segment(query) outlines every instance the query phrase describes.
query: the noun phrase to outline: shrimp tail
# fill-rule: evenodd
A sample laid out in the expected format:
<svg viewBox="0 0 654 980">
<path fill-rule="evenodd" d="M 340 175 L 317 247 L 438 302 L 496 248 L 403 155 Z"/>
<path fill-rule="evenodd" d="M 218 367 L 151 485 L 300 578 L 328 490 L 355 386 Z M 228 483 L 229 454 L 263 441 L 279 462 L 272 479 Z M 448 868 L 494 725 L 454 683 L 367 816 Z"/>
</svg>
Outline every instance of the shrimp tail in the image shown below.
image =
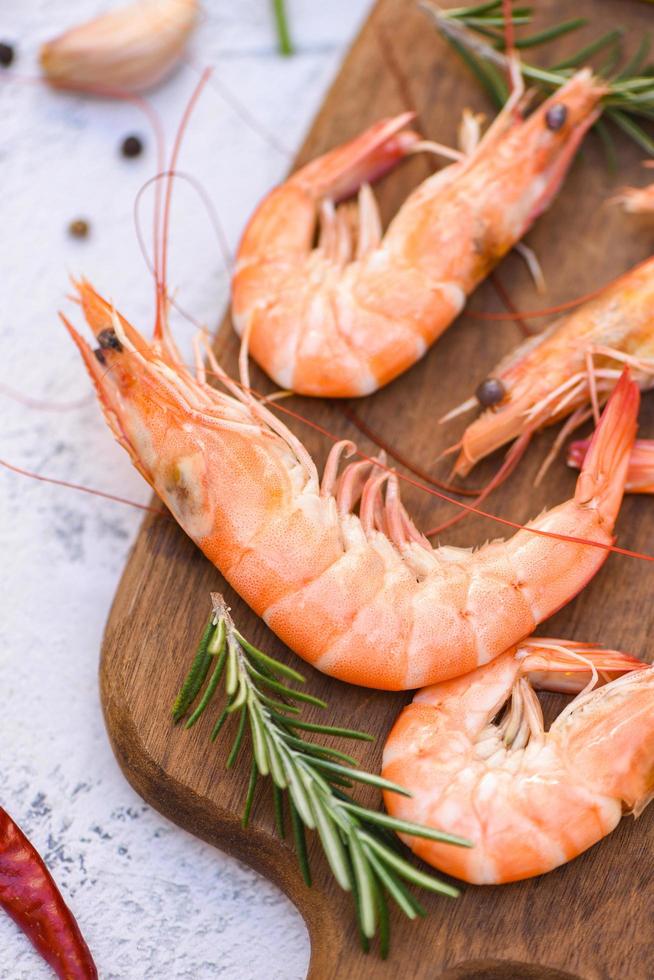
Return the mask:
<svg viewBox="0 0 654 980">
<path fill-rule="evenodd" d="M 640 397 L 638 386 L 632 381 L 630 371 L 626 367 L 607 404 L 591 442 L 576 486 L 575 501 L 579 504 L 588 504 L 592 501 L 602 519 L 612 526 L 617 516 L 623 496 L 630 456 L 635 438 Z"/>
<path fill-rule="evenodd" d="M 626 673 L 647 668 L 647 664 L 628 654 L 589 643 L 574 642 L 566 640 L 532 637 L 519 645 L 516 658 L 522 661 L 522 672 L 528 674 L 530 683 L 535 689 L 568 694 L 579 694 L 587 688 L 598 686 Z"/>
<path fill-rule="evenodd" d="M 405 128 L 415 114 L 411 112 L 405 112 L 397 116 L 381 120 L 370 127 L 358 137 L 314 160 L 295 174 L 292 180 L 307 190 L 318 200 L 328 195 L 335 203 L 351 196 L 364 182 L 373 182 L 406 156 L 420 138 L 418 134 Z"/>
</svg>

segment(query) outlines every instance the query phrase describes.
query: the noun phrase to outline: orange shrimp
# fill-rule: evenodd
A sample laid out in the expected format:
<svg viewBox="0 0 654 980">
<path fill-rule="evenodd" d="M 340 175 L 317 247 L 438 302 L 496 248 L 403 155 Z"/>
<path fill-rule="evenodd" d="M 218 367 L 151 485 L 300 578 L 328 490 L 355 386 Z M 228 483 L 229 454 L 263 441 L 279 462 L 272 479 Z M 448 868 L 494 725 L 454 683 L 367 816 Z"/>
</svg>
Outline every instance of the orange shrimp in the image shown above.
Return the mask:
<svg viewBox="0 0 654 980">
<path fill-rule="evenodd" d="M 386 689 L 408 689 L 468 671 L 502 653 L 574 596 L 603 564 L 613 540 L 612 529 L 621 503 L 627 459 L 635 436 L 639 392 L 626 374 L 607 408 L 580 476 L 574 498 L 543 514 L 511 539 L 488 544 L 477 551 L 433 547 L 418 532 L 401 504 L 397 474 L 367 462 L 350 464 L 337 480 L 340 455 L 354 450 L 354 444 L 341 441 L 330 452 L 321 483 L 314 462 L 300 441 L 246 389 L 233 384 L 207 348 L 211 366 L 231 395 L 208 386 L 198 344 L 196 377 L 183 365 L 165 321 L 159 318 L 150 344 L 85 282 L 77 285 L 83 310 L 100 346 L 95 353 L 66 320 L 68 328 L 81 353 L 111 430 L 179 523 L 236 590 L 292 650 L 324 672 L 355 684 Z M 548 537 L 542 531 L 588 539 L 602 546 Z"/>
<path fill-rule="evenodd" d="M 457 848 L 413 837 L 403 838 L 415 853 L 438 869 L 475 884 L 501 884 L 541 874 L 568 862 L 610 833 L 626 811 L 638 816 L 650 800 L 654 783 L 654 740 L 649 726 L 654 724 L 654 668 L 621 653 L 584 644 L 534 637 L 469 675 L 423 689 L 400 714 L 385 744 L 382 774 L 412 791 L 412 798 L 385 791 L 386 808 L 392 816 L 463 835 L 473 843 L 470 849 Z M 536 689 L 578 694 L 546 732 Z"/>
<path fill-rule="evenodd" d="M 625 487 L 625 492 L 650 494 L 654 493 L 654 440 L 637 439 L 635 443 L 630 456 Z M 567 465 L 580 470 L 590 444 L 590 440 L 579 440 L 571 443 L 568 448 Z"/>
<path fill-rule="evenodd" d="M 419 359 L 462 310 L 467 296 L 524 234 L 556 195 L 584 134 L 598 116 L 597 104 L 606 89 L 584 69 L 526 119 L 519 113 L 519 88 L 474 150 L 425 180 L 407 199 L 383 235 L 375 199 L 367 183 L 412 152 L 428 145 L 404 128 L 412 116 L 408 113 L 377 123 L 360 136 L 304 166 L 263 200 L 248 224 L 238 250 L 232 286 L 233 322 L 238 333 L 248 338 L 251 355 L 280 386 L 306 395 L 342 397 L 366 395 L 389 382 Z M 355 254 L 345 213 L 333 205 L 358 190 L 358 230 Z M 322 222 L 318 246 L 312 247 L 317 217 Z"/>
<path fill-rule="evenodd" d="M 570 416 L 561 433 L 561 440 L 591 416 L 590 405 L 595 407 L 609 396 L 625 363 L 632 367 L 635 379 L 643 391 L 654 384 L 654 260 L 653 256 L 617 279 L 596 296 L 539 334 L 524 341 L 493 370 L 489 379 L 478 388 L 477 398 L 469 400 L 446 416 L 446 420 L 481 402 L 492 405 L 467 427 L 459 444 L 460 452 L 453 471 L 466 476 L 479 460 L 528 431 L 535 431 Z"/>
</svg>

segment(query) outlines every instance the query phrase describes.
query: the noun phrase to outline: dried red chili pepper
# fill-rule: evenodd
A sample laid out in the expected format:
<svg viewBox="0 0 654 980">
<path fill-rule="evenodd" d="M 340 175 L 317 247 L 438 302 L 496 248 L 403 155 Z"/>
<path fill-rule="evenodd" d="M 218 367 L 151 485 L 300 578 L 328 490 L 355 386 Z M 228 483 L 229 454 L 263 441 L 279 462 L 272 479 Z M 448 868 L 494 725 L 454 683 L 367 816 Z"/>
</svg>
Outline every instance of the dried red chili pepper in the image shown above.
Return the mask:
<svg viewBox="0 0 654 980">
<path fill-rule="evenodd" d="M 2 807 L 0 807 L 0 904 L 24 932 L 38 951 L 62 980 L 97 980 L 98 974 L 88 947 L 70 910 L 66 905 L 53 879 L 40 856 L 20 829 Z"/>
</svg>

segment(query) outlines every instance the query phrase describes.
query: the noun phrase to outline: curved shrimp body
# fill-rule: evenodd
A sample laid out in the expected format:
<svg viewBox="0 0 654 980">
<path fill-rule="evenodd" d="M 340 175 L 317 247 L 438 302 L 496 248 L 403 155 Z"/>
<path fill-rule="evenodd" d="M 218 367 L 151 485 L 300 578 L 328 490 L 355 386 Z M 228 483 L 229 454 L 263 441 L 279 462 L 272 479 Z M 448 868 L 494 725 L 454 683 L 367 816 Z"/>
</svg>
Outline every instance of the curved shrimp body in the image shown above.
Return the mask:
<svg viewBox="0 0 654 980">
<path fill-rule="evenodd" d="M 654 494 L 654 440 L 646 440 L 636 439 L 630 456 L 625 487 L 625 492 L 650 494 Z M 576 440 L 569 445 L 567 455 L 567 465 L 580 470 L 589 448 L 590 440 Z"/>
<path fill-rule="evenodd" d="M 432 547 L 414 526 L 400 502 L 398 477 L 379 463 L 353 462 L 337 477 L 340 454 L 354 450 L 353 443 L 336 444 L 327 462 L 321 486 L 313 461 L 297 438 L 258 401 L 228 380 L 209 351 L 212 367 L 231 394 L 224 394 L 206 384 L 201 360 L 196 379 L 182 364 L 166 331 L 149 344 L 85 283 L 79 287 L 84 310 L 99 342 L 101 362 L 68 323 L 94 382 L 110 428 L 181 525 L 239 593 L 289 647 L 320 670 L 351 683 L 385 689 L 408 689 L 466 672 L 502 653 L 574 596 L 603 564 L 607 551 L 586 544 L 543 537 L 523 529 L 508 541 L 496 541 L 475 551 Z M 581 473 L 574 498 L 539 516 L 529 527 L 609 544 L 622 496 L 625 470 L 635 431 L 639 392 L 625 375 L 606 410 Z"/>
<path fill-rule="evenodd" d="M 462 835 L 473 843 L 469 850 L 415 838 L 404 838 L 414 852 L 442 871 L 476 884 L 500 884 L 541 874 L 569 861 L 614 830 L 625 810 L 637 816 L 648 803 L 654 786 L 654 668 L 630 657 L 584 644 L 533 638 L 471 674 L 421 690 L 399 716 L 384 747 L 383 776 L 398 782 L 414 795 L 409 798 L 385 791 L 385 804 L 391 815 Z M 568 705 L 546 732 L 535 688 L 581 694 Z M 594 684 L 608 681 L 607 685 L 586 690 Z"/>
<path fill-rule="evenodd" d="M 605 288 L 600 294 L 534 337 L 530 337 L 520 345 L 490 373 L 502 383 L 505 394 L 501 403 L 481 415 L 467 427 L 462 437 L 460 453 L 454 468 L 458 475 L 467 475 L 478 461 L 530 429 L 535 431 L 570 415 L 572 429 L 590 416 L 589 404 L 594 394 L 600 402 L 609 396 L 625 363 L 630 364 L 641 390 L 654 385 L 654 256 L 634 268 Z"/>
<path fill-rule="evenodd" d="M 366 395 L 392 380 L 419 359 L 462 309 L 467 296 L 526 231 L 554 197 L 583 136 L 596 117 L 598 100 L 605 91 L 586 69 L 524 121 L 514 101 L 505 107 L 474 151 L 426 180 L 409 196 L 382 237 L 380 218 L 368 182 L 416 149 L 417 135 L 403 130 L 411 114 L 379 122 L 357 138 L 304 166 L 263 200 L 247 226 L 238 250 L 232 288 L 234 326 L 240 334 L 247 333 L 252 356 L 279 385 L 306 395 L 344 397 Z M 345 210 L 333 206 L 359 188 L 359 226 L 355 249 Z M 317 248 L 312 246 L 318 215 L 322 228 Z"/>
</svg>

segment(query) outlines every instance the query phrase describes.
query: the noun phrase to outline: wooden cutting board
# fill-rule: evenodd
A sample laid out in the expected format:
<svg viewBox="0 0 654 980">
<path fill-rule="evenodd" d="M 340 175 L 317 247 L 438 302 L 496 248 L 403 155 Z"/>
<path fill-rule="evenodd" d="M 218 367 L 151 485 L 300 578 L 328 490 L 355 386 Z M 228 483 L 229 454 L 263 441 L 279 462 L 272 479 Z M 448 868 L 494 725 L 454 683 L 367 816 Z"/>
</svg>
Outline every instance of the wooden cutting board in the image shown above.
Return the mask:
<svg viewBox="0 0 654 980">
<path fill-rule="evenodd" d="M 151 805 L 187 830 L 245 861 L 280 885 L 306 918 L 312 945 L 312 978 L 416 977 L 528 977 L 643 978 L 654 976 L 652 936 L 654 806 L 637 821 L 627 818 L 611 836 L 572 863 L 544 877 L 500 888 L 465 887 L 459 901 L 425 897 L 429 917 L 414 924 L 394 913 L 391 958 L 386 962 L 359 951 L 350 898 L 335 885 L 313 840 L 310 853 L 316 883 L 310 890 L 303 885 L 292 849 L 274 835 L 268 787 L 259 787 L 250 830 L 243 832 L 239 820 L 247 781 L 246 767 L 225 773 L 225 746 L 208 744 L 213 718 L 205 717 L 190 733 L 170 725 L 170 709 L 208 614 L 210 589 L 224 592 L 243 634 L 272 654 L 298 666 L 297 660 L 251 612 L 171 520 L 147 516 L 132 551 L 107 624 L 101 664 L 102 700 L 112 746 L 128 780 Z M 298 158 L 303 162 L 350 137 L 381 116 L 397 113 L 411 100 L 427 137 L 453 144 L 462 108 L 489 109 L 483 94 L 411 0 L 380 0 L 345 62 Z M 513 254 L 502 263 L 497 275 L 522 310 L 570 299 L 599 286 L 651 253 L 654 229 L 604 203 L 621 183 L 645 183 L 638 150 L 619 139 L 620 177 L 608 173 L 597 136 L 588 137 L 557 201 L 528 237 L 543 266 L 549 289 L 545 298 L 536 296 L 522 261 Z M 461 432 L 456 422 L 442 430 L 434 422 L 445 410 L 468 397 L 493 364 L 520 339 L 516 324 L 481 322 L 468 311 L 412 371 L 355 407 L 367 424 L 425 468 L 437 472 L 436 456 Z M 545 634 L 603 642 L 651 659 L 653 567 L 634 560 L 612 555 L 600 573 L 576 600 L 540 629 Z M 362 727 L 378 736 L 376 742 L 357 751 L 362 764 L 378 772 L 384 739 L 397 713 L 410 696 L 350 688 L 303 666 L 309 690 L 330 702 L 328 712 L 308 711 L 312 719 Z M 513 477 L 490 500 L 491 511 L 522 522 L 571 495 L 575 479 L 559 460 L 538 489 L 531 482 L 554 434 L 539 436 Z M 622 23 L 635 43 L 654 21 L 654 9 L 634 0 L 576 0 L 574 14 L 592 17 L 590 37 Z M 618 522 L 621 545 L 654 552 L 654 501 L 645 497 L 626 499 Z M 378 192 L 386 221 L 432 164 L 424 158 L 411 161 L 383 181 Z M 358 437 L 338 403 L 294 398 L 291 406 L 341 436 Z M 451 513 L 451 506 L 410 487 L 405 498 L 419 525 L 429 526 Z M 490 521 L 474 518 L 448 533 L 447 542 L 473 546 L 503 531 Z M 237 342 L 226 319 L 215 346 L 226 368 L 235 371 Z M 496 287 L 487 281 L 470 300 L 470 311 L 503 309 Z M 328 441 L 304 425 L 292 425 L 317 460 L 324 462 Z M 560 20 L 574 13 L 563 0 L 538 3 L 540 20 Z M 654 436 L 654 398 L 643 404 L 641 433 Z M 497 457 L 473 475 L 478 486 L 498 464 Z M 572 43 L 564 38 L 549 57 L 563 57 Z M 559 711 L 564 700 L 550 696 L 545 709 Z M 268 381 L 255 370 L 254 385 L 270 391 Z"/>
</svg>

